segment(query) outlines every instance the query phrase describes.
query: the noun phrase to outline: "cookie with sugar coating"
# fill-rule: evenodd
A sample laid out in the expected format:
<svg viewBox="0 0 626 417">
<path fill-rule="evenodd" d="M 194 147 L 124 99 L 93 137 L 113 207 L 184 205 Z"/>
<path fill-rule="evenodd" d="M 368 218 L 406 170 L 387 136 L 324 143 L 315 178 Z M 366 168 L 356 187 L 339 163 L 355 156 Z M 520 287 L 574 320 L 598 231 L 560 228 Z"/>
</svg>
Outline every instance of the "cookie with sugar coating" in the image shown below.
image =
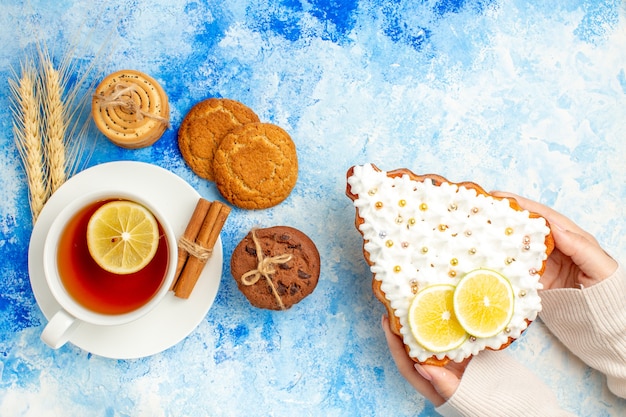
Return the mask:
<svg viewBox="0 0 626 417">
<path fill-rule="evenodd" d="M 252 109 L 237 101 L 224 98 L 209 98 L 194 105 L 183 119 L 178 134 L 178 145 L 184 159 L 191 169 L 201 177 L 213 181 L 214 177 L 213 161 L 215 152 L 223 138 L 234 129 L 245 124 L 259 121 L 258 117 Z"/>
<path fill-rule="evenodd" d="M 286 199 L 295 186 L 298 175 L 298 160 L 295 145 L 290 136 L 285 130 L 276 125 L 268 123 L 248 123 L 233 130 L 223 138 L 215 154 L 213 162 L 215 182 L 220 193 L 231 203 L 241 208 L 248 209 L 260 209 L 272 207 Z"/>
</svg>

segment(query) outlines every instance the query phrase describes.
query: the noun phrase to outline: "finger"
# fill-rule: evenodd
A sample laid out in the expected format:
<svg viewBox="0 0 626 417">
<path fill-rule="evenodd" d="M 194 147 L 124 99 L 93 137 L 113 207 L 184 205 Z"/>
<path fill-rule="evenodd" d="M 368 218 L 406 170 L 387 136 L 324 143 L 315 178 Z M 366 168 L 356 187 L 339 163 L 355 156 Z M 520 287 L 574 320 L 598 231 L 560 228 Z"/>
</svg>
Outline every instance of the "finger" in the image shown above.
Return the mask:
<svg viewBox="0 0 626 417">
<path fill-rule="evenodd" d="M 437 392 L 446 400 L 452 396 L 460 384 L 460 379 L 455 373 L 445 367 L 442 367 L 430 365 L 422 365 L 422 367 L 427 374 L 431 376 L 431 383 Z"/>
<path fill-rule="evenodd" d="M 420 375 L 414 367 L 415 362 L 408 356 L 403 343 L 401 339 L 390 330 L 388 317 L 382 316 L 382 326 L 390 352 L 399 371 L 402 376 L 419 392 L 436 406 L 442 405 L 445 401 L 437 392 L 431 383 Z"/>
<path fill-rule="evenodd" d="M 571 258 L 584 274 L 593 279 L 601 280 L 612 274 L 617 267 L 617 262 L 607 254 L 600 246 L 595 237 L 582 229 L 567 217 L 542 204 L 511 193 L 501 192 L 493 192 L 493 196 L 513 198 L 526 210 L 539 214 L 548 220 L 550 224 L 556 247 L 565 255 Z"/>
<path fill-rule="evenodd" d="M 585 275 L 590 278 L 592 282 L 579 282 L 582 284 L 588 286 L 600 280 L 607 278 L 616 270 L 618 265 L 616 261 L 608 255 L 595 241 L 591 241 L 585 236 L 572 231 L 562 229 L 559 227 L 554 227 L 552 231 L 556 246 L 564 255 L 569 256 Z"/>
</svg>

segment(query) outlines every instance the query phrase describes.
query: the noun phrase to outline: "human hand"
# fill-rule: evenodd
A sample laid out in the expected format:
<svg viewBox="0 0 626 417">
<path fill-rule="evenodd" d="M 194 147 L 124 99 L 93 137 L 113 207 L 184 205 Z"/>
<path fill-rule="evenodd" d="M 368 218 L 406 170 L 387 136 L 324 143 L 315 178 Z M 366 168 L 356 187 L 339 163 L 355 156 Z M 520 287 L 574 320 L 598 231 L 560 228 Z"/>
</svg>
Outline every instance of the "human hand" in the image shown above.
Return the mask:
<svg viewBox="0 0 626 417">
<path fill-rule="evenodd" d="M 443 367 L 432 365 L 420 365 L 413 361 L 408 355 L 405 349 L 402 339 L 391 331 L 389 324 L 389 320 L 387 316 L 382 316 L 382 326 L 392 356 L 401 375 L 419 392 L 436 406 L 443 404 L 453 395 L 460 383 L 460 380 L 469 361 L 469 358 L 460 363 L 451 362 Z"/>
<path fill-rule="evenodd" d="M 555 249 L 547 259 L 545 272 L 540 279 L 544 289 L 569 288 L 575 288 L 588 287 L 601 281 L 610 276 L 617 269 L 618 263 L 602 249 L 596 239 L 565 216 L 546 206 L 514 194 L 501 192 L 490 193 L 497 197 L 506 197 L 515 199 L 522 208 L 543 216 L 550 224 L 555 244 Z"/>
</svg>

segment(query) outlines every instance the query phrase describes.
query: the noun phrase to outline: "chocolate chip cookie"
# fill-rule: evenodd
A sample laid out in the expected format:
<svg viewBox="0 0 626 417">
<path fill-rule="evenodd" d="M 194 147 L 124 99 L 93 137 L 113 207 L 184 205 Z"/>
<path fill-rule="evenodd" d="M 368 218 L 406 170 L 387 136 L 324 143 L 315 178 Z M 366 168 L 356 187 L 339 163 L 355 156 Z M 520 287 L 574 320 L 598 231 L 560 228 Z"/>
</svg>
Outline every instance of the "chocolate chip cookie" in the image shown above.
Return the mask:
<svg viewBox="0 0 626 417">
<path fill-rule="evenodd" d="M 283 310 L 291 307 L 313 292 L 318 282 L 320 273 L 320 258 L 319 253 L 313 241 L 304 233 L 294 228 L 287 226 L 276 226 L 263 229 L 252 229 L 236 247 L 231 258 L 231 273 L 237 283 L 238 287 L 252 305 L 259 308 L 275 310 Z"/>
</svg>

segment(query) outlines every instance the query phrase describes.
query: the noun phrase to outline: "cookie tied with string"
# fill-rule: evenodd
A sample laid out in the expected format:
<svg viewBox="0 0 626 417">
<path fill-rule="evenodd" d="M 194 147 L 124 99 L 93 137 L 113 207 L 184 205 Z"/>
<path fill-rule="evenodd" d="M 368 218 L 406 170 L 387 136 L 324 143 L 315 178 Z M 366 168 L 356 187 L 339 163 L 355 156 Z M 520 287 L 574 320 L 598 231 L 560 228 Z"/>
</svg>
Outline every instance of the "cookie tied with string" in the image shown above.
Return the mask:
<svg viewBox="0 0 626 417">
<path fill-rule="evenodd" d="M 156 80 L 143 73 L 133 70 L 122 70 L 111 74 L 104 78 L 97 87 L 92 98 L 92 116 L 96 126 L 110 141 L 121 147 L 134 149 L 150 146 L 160 138 L 169 126 L 169 105 L 166 93 Z"/>
<path fill-rule="evenodd" d="M 231 258 L 231 273 L 240 290 L 252 305 L 259 308 L 274 310 L 284 310 L 288 309 L 312 293 L 318 283 L 320 272 L 320 258 L 319 253 L 313 241 L 301 231 L 288 226 L 276 226 L 263 229 L 254 229 L 249 232 L 236 247 Z"/>
</svg>

